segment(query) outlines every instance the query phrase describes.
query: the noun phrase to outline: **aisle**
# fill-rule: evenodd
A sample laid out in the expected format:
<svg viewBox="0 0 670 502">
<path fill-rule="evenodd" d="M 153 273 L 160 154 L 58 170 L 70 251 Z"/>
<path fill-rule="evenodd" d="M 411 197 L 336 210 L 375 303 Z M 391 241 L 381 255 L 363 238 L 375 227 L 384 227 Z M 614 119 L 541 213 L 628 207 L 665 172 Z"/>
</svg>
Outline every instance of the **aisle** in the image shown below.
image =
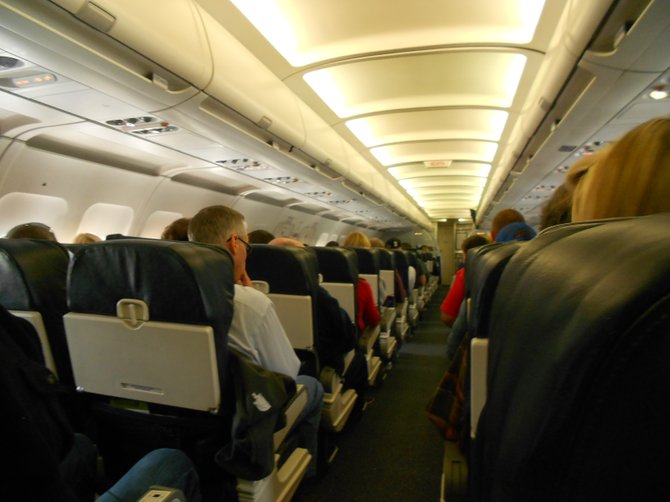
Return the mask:
<svg viewBox="0 0 670 502">
<path fill-rule="evenodd" d="M 434 295 L 411 340 L 404 344 L 385 380 L 377 389 L 371 390 L 369 397 L 374 399 L 358 422 L 347 426 L 339 439 L 339 451 L 328 472 L 319 480 L 301 488 L 294 498 L 295 502 L 400 501 L 438 502 L 439 498 L 440 478 L 442 467 L 443 443 L 437 431 L 425 416 L 424 408 L 445 369 L 446 327 L 440 322 L 439 305 L 446 292 L 446 287 L 441 287 Z"/>
</svg>

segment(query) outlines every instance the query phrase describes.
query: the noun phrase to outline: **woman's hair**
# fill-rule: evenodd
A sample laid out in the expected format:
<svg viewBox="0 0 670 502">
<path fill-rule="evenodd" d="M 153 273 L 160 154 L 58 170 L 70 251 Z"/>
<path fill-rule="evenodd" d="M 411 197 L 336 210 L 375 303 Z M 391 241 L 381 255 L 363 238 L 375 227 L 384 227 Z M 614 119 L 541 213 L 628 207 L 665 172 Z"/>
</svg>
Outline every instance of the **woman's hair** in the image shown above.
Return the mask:
<svg viewBox="0 0 670 502">
<path fill-rule="evenodd" d="M 572 221 L 617 217 L 637 216 L 670 211 L 670 119 L 664 118 L 648 121 L 634 128 L 613 144 L 571 167 L 566 176 L 566 183 L 572 190 Z"/>
<path fill-rule="evenodd" d="M 379 238 L 377 237 L 373 237 L 369 239 L 371 247 L 385 248 L 385 243 Z"/>
<path fill-rule="evenodd" d="M 369 248 L 371 247 L 370 240 L 363 234 L 359 232 L 351 232 L 345 239 L 342 245 L 344 247 L 354 247 Z"/>
<path fill-rule="evenodd" d="M 551 198 L 546 202 L 541 211 L 540 224 L 540 230 L 544 229 L 557 224 L 567 223 L 571 222 L 572 199 L 572 192 L 563 184 L 556 188 Z"/>
<path fill-rule="evenodd" d="M 188 241 L 188 227 L 190 222 L 190 218 L 180 218 L 167 225 L 164 229 L 161 235 L 161 240 Z"/>
<path fill-rule="evenodd" d="M 74 238 L 73 243 L 76 244 L 89 244 L 102 241 L 102 239 L 98 236 L 94 234 L 90 233 L 80 233 Z"/>
</svg>

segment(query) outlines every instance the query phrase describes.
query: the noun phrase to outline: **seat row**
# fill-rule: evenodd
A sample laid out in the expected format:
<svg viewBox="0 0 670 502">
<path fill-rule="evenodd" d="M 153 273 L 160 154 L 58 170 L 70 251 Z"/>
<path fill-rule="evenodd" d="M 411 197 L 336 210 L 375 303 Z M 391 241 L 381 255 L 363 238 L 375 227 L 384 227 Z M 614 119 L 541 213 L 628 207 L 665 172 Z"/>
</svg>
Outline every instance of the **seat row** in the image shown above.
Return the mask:
<svg viewBox="0 0 670 502">
<path fill-rule="evenodd" d="M 489 245 L 469 251 L 466 269 L 470 381 L 466 415 L 467 447 L 460 450 L 452 443 L 446 442 L 442 500 L 503 501 L 547 500 L 560 501 L 591 500 L 652 500 L 667 497 L 667 452 L 670 442 L 667 424 L 667 389 L 670 384 L 670 316 L 670 240 L 670 214 L 659 214 L 650 216 L 581 222 L 550 227 L 531 241 Z"/>
<path fill-rule="evenodd" d="M 40 335 L 46 362 L 64 384 L 86 398 L 87 408 L 94 417 L 96 439 L 111 470 L 122 473 L 130 461 L 152 446 L 182 447 L 206 469 L 214 456 L 213 445 L 225 443 L 235 416 L 233 361 L 236 357 L 227 349 L 227 330 L 232 318 L 232 263 L 228 253 L 214 246 L 166 241 L 122 239 L 69 249 L 49 241 L 0 240 L 2 289 L 0 303 L 16 314 L 29 319 Z M 341 393 L 341 374 L 322 372 L 314 346 L 316 324 L 314 291 L 321 273 L 323 287 L 329 287 L 355 320 L 355 284 L 360 272 L 376 286 L 378 306 L 383 302 L 379 292 L 381 261 L 395 267 L 392 252 L 322 248 L 302 249 L 255 245 L 247 266 L 250 276 L 264 282 L 296 351 L 304 356 L 305 371 L 321 376 L 327 391 L 324 407 L 324 423 L 332 430 L 341 431 L 357 396 Z M 286 428 L 275 434 L 273 443 L 279 466 L 262 479 L 237 479 L 237 491 L 242 500 L 283 500 L 291 497 L 310 460 L 306 450 L 281 451 Z M 408 303 L 384 308 L 383 325 L 361 336 L 371 382 L 380 376 L 382 361 L 389 361 L 406 328 L 403 324 Z M 288 426 L 296 418 L 305 400 L 299 391 L 287 409 Z M 74 416 L 84 428 L 89 417 Z M 386 296 L 394 294 L 387 284 Z M 76 405 L 72 415 L 82 408 Z"/>
</svg>

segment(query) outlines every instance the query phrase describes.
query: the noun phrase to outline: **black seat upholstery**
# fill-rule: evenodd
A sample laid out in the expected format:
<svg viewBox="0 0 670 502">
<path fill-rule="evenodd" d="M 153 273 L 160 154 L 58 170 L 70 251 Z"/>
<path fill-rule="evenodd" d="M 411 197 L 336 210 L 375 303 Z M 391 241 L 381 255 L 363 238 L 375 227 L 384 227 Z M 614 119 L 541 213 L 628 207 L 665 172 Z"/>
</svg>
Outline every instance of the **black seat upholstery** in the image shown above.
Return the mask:
<svg viewBox="0 0 670 502">
<path fill-rule="evenodd" d="M 398 271 L 403 282 L 404 287 L 408 294 L 410 293 L 409 288 L 409 278 L 408 274 L 409 264 L 408 258 L 406 253 L 404 250 L 394 249 L 392 251 L 394 255 L 394 261 L 396 270 Z"/>
<path fill-rule="evenodd" d="M 315 350 L 315 338 L 318 332 L 317 315 L 318 262 L 315 255 L 310 248 L 253 244 L 253 252 L 249 254 L 246 263 L 247 272 L 253 281 L 266 281 L 270 288 L 270 295 L 275 303 L 278 314 L 292 345 L 302 362 L 300 373 L 318 377 L 320 370 L 320 363 Z M 289 295 L 308 298 L 311 317 L 302 308 L 292 303 L 279 305 L 277 295 Z"/>
<path fill-rule="evenodd" d="M 352 249 L 337 247 L 314 247 L 311 248 L 317 257 L 319 270 L 323 277 L 324 282 L 356 283 L 359 271 L 358 260 L 356 252 Z"/>
<path fill-rule="evenodd" d="M 98 443 L 113 478 L 117 477 L 146 452 L 158 447 L 175 447 L 185 450 L 198 464 L 212 469 L 214 454 L 229 436 L 234 405 L 227 365 L 228 359 L 227 334 L 232 319 L 234 290 L 232 259 L 229 253 L 218 247 L 175 241 L 122 239 L 90 244 L 79 249 L 73 258 L 68 276 L 68 302 L 70 311 L 65 318 L 76 381 L 91 398 L 99 429 Z M 202 370 L 191 363 L 180 364 L 187 356 L 176 352 L 170 344 L 177 336 L 171 327 L 186 325 L 206 332 L 213 342 L 191 333 L 193 347 L 214 347 L 215 369 L 205 377 L 208 387 L 219 390 L 200 392 L 194 388 L 180 389 L 179 394 L 195 399 L 210 399 L 210 392 L 218 392 L 219 402 L 208 406 L 207 411 L 197 406 L 174 404 L 170 387 L 163 392 L 146 391 L 155 387 L 162 389 L 164 372 L 179 382 L 185 380 L 184 371 L 194 375 Z M 91 378 L 87 362 L 91 348 L 103 338 L 115 344 L 104 356 L 112 361 L 107 367 L 95 367 Z M 142 319 L 132 308 L 124 315 L 116 309 L 129 300 L 145 303 L 149 310 Z M 114 373 L 118 367 L 126 368 L 127 360 L 131 379 L 104 393 L 108 385 L 116 385 L 117 376 L 105 376 L 107 371 Z M 131 408 L 149 410 L 153 413 L 139 413 L 113 406 L 114 398 L 138 400 Z M 106 325 L 122 323 L 130 322 L 127 329 L 106 334 Z M 158 370 L 153 367 L 162 360 L 174 361 L 168 370 Z M 75 322 L 91 322 L 97 327 L 82 330 Z M 124 339 L 133 343 L 124 346 Z M 133 340 L 144 345 L 138 347 Z M 81 383 L 85 376 L 89 382 Z"/>
<path fill-rule="evenodd" d="M 379 249 L 377 248 L 350 248 L 356 253 L 358 260 L 358 270 L 359 274 L 370 274 L 375 275 L 379 273 L 380 266 Z"/>
<path fill-rule="evenodd" d="M 66 280 L 69 261 L 69 256 L 64 247 L 55 242 L 44 240 L 20 239 L 0 239 L 0 304 L 11 311 L 34 311 L 40 313 L 43 321 L 50 350 L 59 380 L 72 387 L 73 382 L 72 371 L 62 318 L 67 311 L 66 294 Z"/>
<path fill-rule="evenodd" d="M 472 487 L 475 501 L 536 501 L 667 500 L 670 490 L 668 449 L 670 445 L 667 396 L 670 379 L 670 213 L 643 217 L 555 227 L 537 236 L 511 258 L 501 278 L 494 299 L 491 318 L 487 402 L 479 422 L 473 458 Z"/>
<path fill-rule="evenodd" d="M 470 312 L 468 322 L 468 329 L 469 337 L 488 338 L 488 325 L 491 307 L 496 289 L 504 268 L 522 243 L 518 241 L 511 241 L 507 243 L 494 243 L 469 250 L 466 262 L 466 298 L 470 298 Z"/>
</svg>

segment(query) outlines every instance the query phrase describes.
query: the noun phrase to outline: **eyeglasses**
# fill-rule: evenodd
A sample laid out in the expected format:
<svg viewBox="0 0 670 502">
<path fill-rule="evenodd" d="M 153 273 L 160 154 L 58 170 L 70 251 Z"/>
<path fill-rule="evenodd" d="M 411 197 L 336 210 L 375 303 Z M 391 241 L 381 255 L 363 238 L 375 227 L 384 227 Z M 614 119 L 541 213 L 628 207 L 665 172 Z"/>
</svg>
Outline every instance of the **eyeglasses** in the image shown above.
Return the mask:
<svg viewBox="0 0 670 502">
<path fill-rule="evenodd" d="M 247 256 L 251 254 L 252 250 L 251 244 L 242 239 L 237 235 L 234 235 L 229 238 L 228 238 L 226 242 L 230 242 L 233 238 L 233 237 L 237 237 L 237 239 L 241 242 L 242 242 L 245 247 Z"/>
</svg>

